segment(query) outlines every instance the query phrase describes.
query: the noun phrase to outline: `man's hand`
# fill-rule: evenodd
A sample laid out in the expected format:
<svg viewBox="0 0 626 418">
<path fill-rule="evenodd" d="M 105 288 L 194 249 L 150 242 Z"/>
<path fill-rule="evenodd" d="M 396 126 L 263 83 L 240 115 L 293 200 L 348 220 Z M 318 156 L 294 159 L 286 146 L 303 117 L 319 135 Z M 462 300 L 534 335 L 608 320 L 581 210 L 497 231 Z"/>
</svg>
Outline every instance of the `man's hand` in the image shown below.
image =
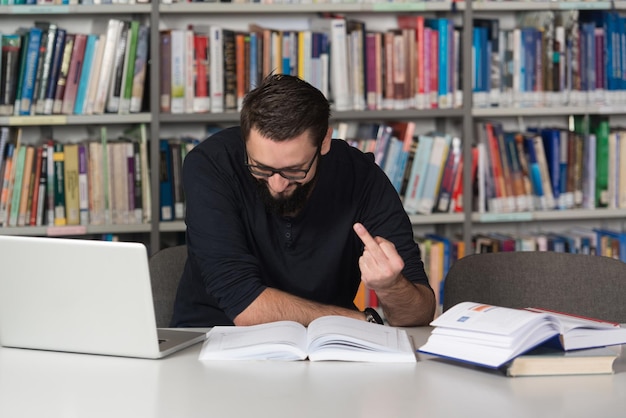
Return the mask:
<svg viewBox="0 0 626 418">
<path fill-rule="evenodd" d="M 388 322 L 391 326 L 411 326 L 426 325 L 432 320 L 435 308 L 435 300 L 433 292 L 429 287 L 419 284 L 413 284 L 401 274 L 404 267 L 404 262 L 392 242 L 380 237 L 373 238 L 361 223 L 355 223 L 353 229 L 362 241 L 365 247 L 362 255 L 359 260 L 362 281 L 369 288 L 374 290 L 383 309 Z"/>
<path fill-rule="evenodd" d="M 361 278 L 365 285 L 376 291 L 388 289 L 396 284 L 400 280 L 402 280 L 401 272 L 404 267 L 404 261 L 398 253 L 393 243 L 381 237 L 372 237 L 365 227 L 360 223 L 355 223 L 353 228 L 365 246 L 363 254 L 359 259 L 359 265 L 361 272 Z"/>
</svg>

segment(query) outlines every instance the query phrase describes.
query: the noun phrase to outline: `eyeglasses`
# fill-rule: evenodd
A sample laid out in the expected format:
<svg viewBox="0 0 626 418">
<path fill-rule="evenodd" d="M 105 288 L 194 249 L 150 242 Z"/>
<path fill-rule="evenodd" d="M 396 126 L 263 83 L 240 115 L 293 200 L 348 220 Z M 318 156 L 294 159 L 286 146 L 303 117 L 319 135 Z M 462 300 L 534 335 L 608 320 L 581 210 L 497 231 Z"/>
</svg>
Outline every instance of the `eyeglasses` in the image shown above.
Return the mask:
<svg viewBox="0 0 626 418">
<path fill-rule="evenodd" d="M 265 178 L 269 178 L 275 174 L 278 174 L 288 180 L 296 181 L 297 180 L 302 180 L 306 178 L 314 163 L 320 153 L 320 147 L 318 147 L 315 154 L 306 169 L 275 169 L 267 166 L 250 164 L 246 149 L 245 152 L 246 156 L 246 160 L 245 164 L 252 175 Z"/>
</svg>

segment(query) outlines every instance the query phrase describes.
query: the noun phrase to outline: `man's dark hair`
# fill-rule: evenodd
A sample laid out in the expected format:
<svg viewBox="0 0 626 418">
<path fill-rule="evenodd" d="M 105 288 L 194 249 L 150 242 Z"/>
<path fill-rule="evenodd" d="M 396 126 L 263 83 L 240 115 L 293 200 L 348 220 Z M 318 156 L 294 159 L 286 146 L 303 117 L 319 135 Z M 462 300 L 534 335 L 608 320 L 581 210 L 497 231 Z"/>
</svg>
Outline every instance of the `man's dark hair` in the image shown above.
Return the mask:
<svg viewBox="0 0 626 418">
<path fill-rule="evenodd" d="M 282 141 L 294 138 L 309 130 L 315 146 L 319 146 L 326 135 L 329 126 L 330 108 L 328 101 L 321 92 L 310 84 L 295 76 L 280 74 L 271 74 L 264 79 L 260 85 L 245 96 L 240 116 L 240 123 L 244 139 L 248 139 L 251 129 L 255 129 L 263 136 L 275 141 Z"/>
</svg>

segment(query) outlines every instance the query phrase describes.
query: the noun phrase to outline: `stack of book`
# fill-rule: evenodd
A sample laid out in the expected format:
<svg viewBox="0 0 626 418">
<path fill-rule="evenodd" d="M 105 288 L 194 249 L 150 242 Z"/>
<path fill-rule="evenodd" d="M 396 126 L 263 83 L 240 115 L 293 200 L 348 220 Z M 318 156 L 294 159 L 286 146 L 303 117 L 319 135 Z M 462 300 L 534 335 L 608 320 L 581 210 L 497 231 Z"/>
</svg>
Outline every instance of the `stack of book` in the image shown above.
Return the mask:
<svg viewBox="0 0 626 418">
<path fill-rule="evenodd" d="M 532 308 L 521 310 L 470 302 L 464 302 L 453 306 L 430 324 L 435 327 L 427 342 L 419 348 L 419 352 L 444 358 L 457 362 L 505 371 L 510 376 L 537 375 L 613 373 L 612 366 L 620 351 L 603 347 L 626 344 L 626 329 L 615 323 L 556 312 Z"/>
</svg>

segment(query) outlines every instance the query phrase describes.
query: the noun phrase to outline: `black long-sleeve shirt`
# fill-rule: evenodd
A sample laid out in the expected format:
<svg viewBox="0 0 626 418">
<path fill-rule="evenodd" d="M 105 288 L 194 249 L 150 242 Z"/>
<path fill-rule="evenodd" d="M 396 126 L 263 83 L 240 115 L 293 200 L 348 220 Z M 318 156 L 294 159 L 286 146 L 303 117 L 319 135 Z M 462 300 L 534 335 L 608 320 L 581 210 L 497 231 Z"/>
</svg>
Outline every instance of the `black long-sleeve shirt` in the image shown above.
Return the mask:
<svg viewBox="0 0 626 418">
<path fill-rule="evenodd" d="M 351 308 L 360 282 L 359 260 L 364 246 L 352 228 L 354 222 L 361 222 L 373 236 L 380 236 L 393 242 L 405 263 L 403 274 L 408 280 L 429 286 L 418 247 L 413 238 L 412 227 L 397 193 L 383 172 L 369 156 L 339 140 L 332 140 L 331 150 L 321 157 L 315 186 L 304 209 L 294 218 L 286 218 L 267 212 L 257 193 L 257 185 L 245 165 L 244 144 L 239 127 L 219 132 L 195 147 L 186 157 L 183 169 L 183 182 L 186 201 L 188 260 L 179 285 L 171 326 L 187 327 L 229 324 L 268 286 L 314 301 Z"/>
</svg>

